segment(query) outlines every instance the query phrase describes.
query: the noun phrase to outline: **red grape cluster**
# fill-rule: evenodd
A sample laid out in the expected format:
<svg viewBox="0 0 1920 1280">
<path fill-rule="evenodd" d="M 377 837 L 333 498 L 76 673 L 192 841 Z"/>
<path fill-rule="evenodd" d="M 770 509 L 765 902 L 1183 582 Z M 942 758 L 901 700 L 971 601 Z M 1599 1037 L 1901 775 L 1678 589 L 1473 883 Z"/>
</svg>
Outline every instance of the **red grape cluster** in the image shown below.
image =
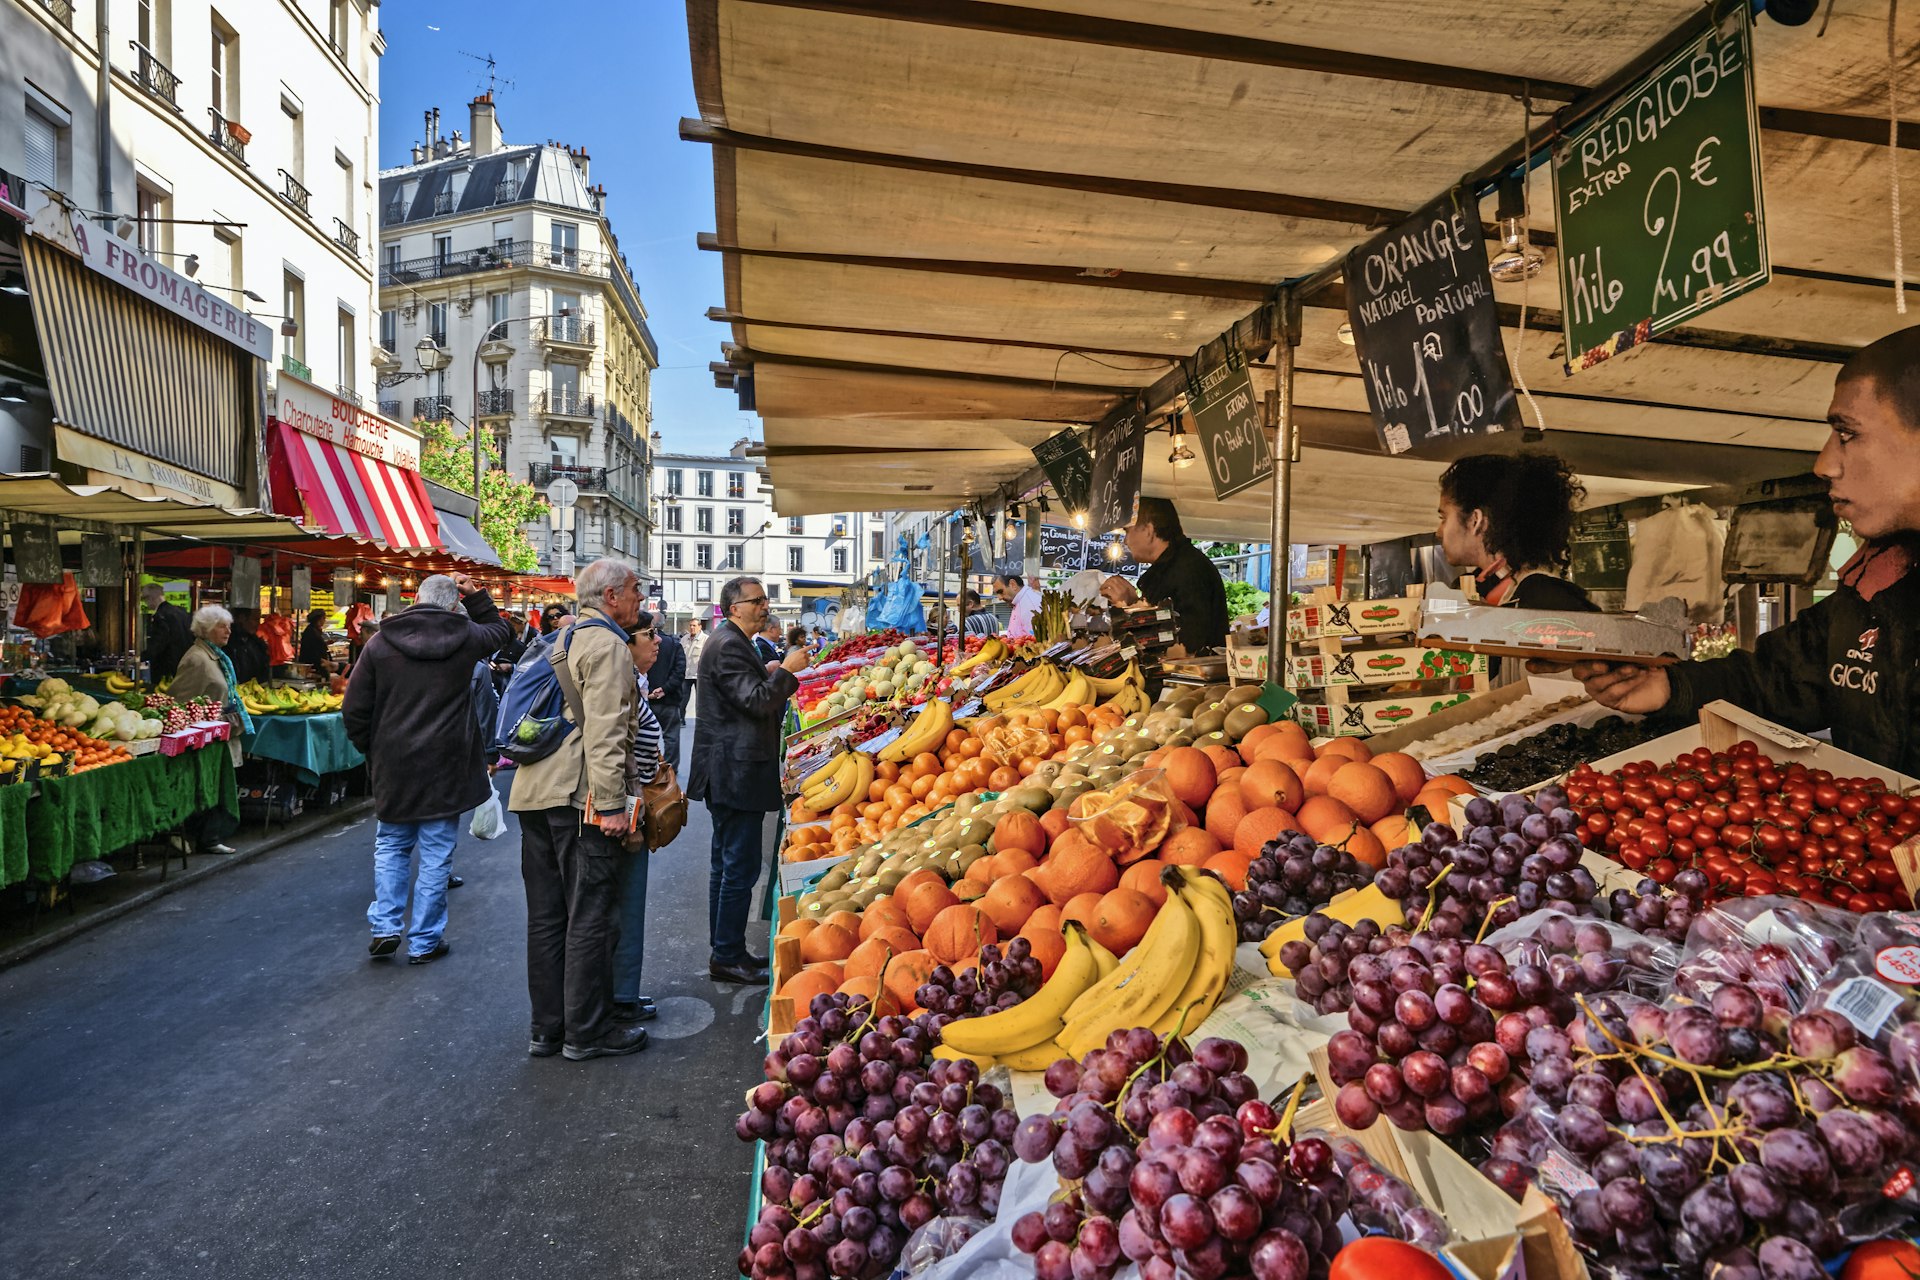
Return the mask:
<svg viewBox="0 0 1920 1280">
<path fill-rule="evenodd" d="M 1003 947 L 993 942 L 981 947 L 978 966 L 957 974 L 947 965 L 936 966 L 915 993 L 915 1001 L 923 1011 L 942 1019 L 931 1028 L 936 1031 L 949 1019 L 982 1015 L 1011 1007 L 1036 993 L 1043 980 L 1042 964 L 1032 954 L 1029 939 L 1016 936 Z"/>
<path fill-rule="evenodd" d="M 1052 1114 L 1026 1117 L 1015 1136 L 1015 1154 L 1031 1163 L 1049 1159 L 1070 1188 L 1043 1211 L 1026 1214 L 1013 1225 L 1014 1244 L 1033 1256 L 1037 1280 L 1107 1280 L 1129 1259 L 1139 1264 L 1143 1280 L 1216 1280 L 1230 1274 L 1264 1280 L 1325 1280 L 1328 1258 L 1340 1246 L 1336 1222 L 1347 1207 L 1349 1191 L 1324 1140 L 1281 1143 L 1278 1116 L 1245 1073 L 1245 1048 L 1232 1041 L 1211 1037 L 1192 1046 L 1136 1028 L 1113 1033 L 1106 1047 L 1050 1066 L 1046 1086 L 1060 1100 Z"/>
<path fill-rule="evenodd" d="M 1504 1183 L 1513 1169 L 1555 1169 L 1541 1184 L 1560 1199 L 1573 1236 L 1612 1276 L 1715 1276 L 1723 1280 L 1821 1280 L 1822 1263 L 1854 1239 L 1883 1233 L 1891 1206 L 1881 1184 L 1917 1144 L 1909 1119 L 1916 1093 L 1891 1056 L 1859 1041 L 1851 1022 L 1826 1011 L 1784 1016 L 1745 983 L 1722 983 L 1705 1003 L 1655 1005 L 1625 996 L 1590 999 L 1572 1031 L 1536 1057 L 1520 1111 L 1493 1138 L 1489 1174 Z M 1909 1057 L 1920 1044 L 1917 1034 L 1900 1051 Z"/>
<path fill-rule="evenodd" d="M 1497 929 L 1543 906 L 1573 914 L 1587 912 L 1599 886 L 1581 862 L 1578 815 L 1565 806 L 1565 793 L 1548 786 L 1538 794 L 1539 805 L 1512 794 L 1496 802 L 1477 796 L 1464 806 L 1468 828 L 1464 838 L 1446 823 L 1428 823 L 1419 842 L 1392 850 L 1373 882 L 1387 896 L 1403 902 L 1410 926 L 1426 920 L 1426 929 L 1441 938 L 1470 937 L 1485 919 Z"/>
<path fill-rule="evenodd" d="M 936 1216 L 994 1217 L 1018 1119 L 996 1086 L 981 1081 L 974 1062 L 932 1059 L 937 1034 L 924 1018 L 875 1017 L 869 1001 L 825 993 L 766 1060 L 767 1081 L 753 1088 L 735 1129 L 740 1139 L 766 1141 L 766 1166 L 760 1182 L 764 1205 L 739 1259 L 740 1272 L 756 1280 L 863 1280 L 889 1274 L 912 1232 Z"/>
<path fill-rule="evenodd" d="M 1287 919 L 1304 915 L 1346 890 L 1362 888 L 1372 880 L 1372 872 L 1348 852 L 1315 841 L 1312 837 L 1297 832 L 1268 843 L 1248 868 L 1245 889 L 1233 895 L 1233 905 L 1241 942 L 1261 942 Z"/>
<path fill-rule="evenodd" d="M 1632 890 L 1616 889 L 1609 894 L 1608 901 L 1611 918 L 1643 934 L 1680 944 L 1684 943 L 1693 920 L 1706 910 L 1709 900 L 1709 883 L 1705 872 L 1690 868 L 1676 874 L 1664 888 L 1650 877 L 1641 879 Z"/>
<path fill-rule="evenodd" d="M 1354 959 L 1369 955 L 1379 956 L 1391 948 L 1409 944 L 1414 935 L 1397 925 L 1383 931 L 1377 922 L 1368 918 L 1351 925 L 1315 911 L 1303 923 L 1305 939 L 1291 939 L 1280 947 L 1278 960 L 1292 973 L 1298 997 L 1311 1003 L 1317 1014 L 1329 1015 L 1346 1011 L 1353 1004 L 1349 969 Z"/>
</svg>

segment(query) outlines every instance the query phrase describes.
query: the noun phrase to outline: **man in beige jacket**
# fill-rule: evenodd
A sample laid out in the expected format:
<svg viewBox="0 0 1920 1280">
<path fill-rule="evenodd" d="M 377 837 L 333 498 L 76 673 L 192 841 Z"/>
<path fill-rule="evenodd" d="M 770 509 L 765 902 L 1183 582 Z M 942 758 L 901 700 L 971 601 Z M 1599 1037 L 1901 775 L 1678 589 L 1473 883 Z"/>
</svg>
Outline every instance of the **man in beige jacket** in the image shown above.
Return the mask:
<svg viewBox="0 0 1920 1280">
<path fill-rule="evenodd" d="M 564 691 L 570 682 L 577 689 L 579 715 L 568 714 L 576 727 L 550 756 L 518 767 L 508 808 L 521 815 L 523 870 L 528 909 L 528 978 L 532 1012 L 529 1054 L 542 1057 L 562 1051 L 569 1060 L 629 1054 L 647 1047 L 645 1029 L 611 1022 L 612 958 L 618 935 L 615 907 L 620 859 L 630 856 L 621 844 L 627 832 L 637 693 L 627 634 L 641 613 L 641 589 L 635 570 L 618 560 L 603 557 L 576 575 L 577 622 L 554 636 L 548 653 Z"/>
</svg>

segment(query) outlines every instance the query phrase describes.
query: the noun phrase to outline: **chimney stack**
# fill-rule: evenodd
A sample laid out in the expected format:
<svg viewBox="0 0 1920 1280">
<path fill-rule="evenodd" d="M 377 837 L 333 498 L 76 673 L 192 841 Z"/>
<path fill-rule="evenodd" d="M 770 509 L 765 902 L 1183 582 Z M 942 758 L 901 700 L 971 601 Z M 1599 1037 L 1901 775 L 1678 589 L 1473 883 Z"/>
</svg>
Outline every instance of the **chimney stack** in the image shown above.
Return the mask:
<svg viewBox="0 0 1920 1280">
<path fill-rule="evenodd" d="M 470 104 L 470 133 L 472 154 L 476 159 L 491 154 L 501 148 L 500 132 L 490 90 L 474 98 Z"/>
</svg>

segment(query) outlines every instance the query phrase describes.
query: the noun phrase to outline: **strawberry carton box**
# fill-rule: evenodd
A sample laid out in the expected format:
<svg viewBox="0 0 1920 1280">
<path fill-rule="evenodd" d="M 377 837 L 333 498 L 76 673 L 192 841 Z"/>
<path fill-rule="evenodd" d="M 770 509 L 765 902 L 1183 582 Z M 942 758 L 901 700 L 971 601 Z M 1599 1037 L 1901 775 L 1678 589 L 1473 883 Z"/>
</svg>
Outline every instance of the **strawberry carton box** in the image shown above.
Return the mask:
<svg viewBox="0 0 1920 1280">
<path fill-rule="evenodd" d="M 1314 737 L 1356 736 L 1369 737 L 1392 732 L 1463 704 L 1473 696 L 1470 692 L 1442 692 L 1416 695 L 1395 696 L 1337 706 L 1300 702 L 1293 709 L 1294 719 Z"/>
<path fill-rule="evenodd" d="M 1484 674 L 1489 669 L 1486 656 L 1451 649 L 1416 646 L 1351 651 L 1334 654 L 1295 654 L 1288 661 L 1288 686 L 1299 688 L 1401 683 L 1411 681 L 1446 679 Z"/>
<path fill-rule="evenodd" d="M 1293 641 L 1411 633 L 1419 626 L 1421 600 L 1412 596 L 1371 600 L 1316 602 L 1287 612 L 1287 637 Z"/>
<path fill-rule="evenodd" d="M 232 729 L 231 724 L 223 719 L 206 719 L 192 723 L 188 728 L 201 732 L 203 736 L 202 745 L 230 740 Z"/>
</svg>

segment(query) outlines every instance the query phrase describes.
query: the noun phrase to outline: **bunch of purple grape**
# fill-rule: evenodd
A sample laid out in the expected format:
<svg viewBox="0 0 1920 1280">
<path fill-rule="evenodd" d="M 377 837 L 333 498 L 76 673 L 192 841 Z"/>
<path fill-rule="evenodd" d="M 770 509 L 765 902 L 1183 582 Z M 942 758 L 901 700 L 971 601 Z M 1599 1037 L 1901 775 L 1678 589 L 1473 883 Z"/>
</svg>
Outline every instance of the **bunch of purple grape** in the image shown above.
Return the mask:
<svg viewBox="0 0 1920 1280">
<path fill-rule="evenodd" d="M 1362 888 L 1371 881 L 1373 873 L 1348 852 L 1318 842 L 1303 833 L 1296 832 L 1268 843 L 1248 869 L 1245 889 L 1233 895 L 1233 903 L 1240 941 L 1261 942 L 1287 919 L 1305 915 L 1345 890 Z"/>
<path fill-rule="evenodd" d="M 1033 1256 L 1036 1280 L 1107 1280 L 1129 1259 L 1139 1264 L 1144 1280 L 1203 1279 L 1251 1275 L 1257 1280 L 1325 1280 L 1328 1259 L 1341 1241 L 1334 1224 L 1347 1207 L 1349 1192 L 1327 1143 L 1313 1138 L 1286 1146 L 1276 1141 L 1279 1117 L 1245 1074 L 1246 1050 L 1233 1041 L 1211 1037 L 1192 1046 L 1138 1027 L 1113 1033 L 1105 1047 L 1088 1053 L 1079 1063 L 1063 1058 L 1048 1068 L 1046 1083 L 1059 1102 L 1052 1114 L 1024 1118 L 1014 1138 L 1015 1153 L 1029 1163 L 1050 1159 L 1069 1189 L 1043 1211 L 1026 1214 L 1013 1225 L 1014 1244 Z"/>
<path fill-rule="evenodd" d="M 1609 911 L 1612 919 L 1648 936 L 1663 938 L 1676 944 L 1684 944 L 1692 921 L 1707 909 L 1709 882 L 1706 872 L 1690 867 L 1675 874 L 1665 889 L 1651 878 L 1642 878 L 1632 890 L 1615 889 L 1608 896 Z"/>
<path fill-rule="evenodd" d="M 1293 939 L 1280 946 L 1279 959 L 1292 975 L 1300 998 L 1309 1002 L 1318 1014 L 1329 1015 L 1346 1011 L 1353 1001 L 1349 976 L 1352 960 L 1367 955 L 1379 955 L 1393 947 L 1408 945 L 1414 935 L 1397 925 L 1383 931 L 1375 920 L 1363 919 L 1352 926 L 1315 911 L 1303 923 L 1305 939 Z"/>
<path fill-rule="evenodd" d="M 929 1018 L 875 1017 L 869 1001 L 825 993 L 766 1060 L 767 1081 L 753 1088 L 735 1131 L 745 1141 L 766 1141 L 766 1167 L 760 1180 L 764 1206 L 738 1261 L 741 1273 L 756 1280 L 862 1280 L 890 1273 L 912 1231 L 941 1214 L 992 1219 L 1008 1165 L 1017 1118 L 997 1087 L 980 1081 L 975 1063 L 932 1059 L 937 1037 Z"/>
<path fill-rule="evenodd" d="M 1518 1113 L 1493 1137 L 1491 1164 L 1524 1170 L 1552 1162 L 1567 1172 L 1544 1183 L 1561 1200 L 1572 1235 L 1605 1272 L 1621 1277 L 1714 1275 L 1720 1280 L 1821 1280 L 1822 1264 L 1853 1238 L 1879 1234 L 1889 1203 L 1881 1185 L 1889 1172 L 1914 1153 L 1918 1140 L 1907 1118 L 1914 1091 L 1890 1057 L 1858 1041 L 1853 1024 L 1825 1010 L 1782 1018 L 1750 985 L 1723 983 L 1705 1004 L 1658 1005 L 1608 997 L 1592 999 L 1576 1029 L 1584 1043 L 1541 1045 Z M 1616 1043 L 1658 1051 L 1629 1067 L 1613 1049 Z"/>
<path fill-rule="evenodd" d="M 1036 993 L 1043 980 L 1042 964 L 1032 955 L 1030 941 L 1017 935 L 1003 947 L 994 942 L 981 947 L 978 966 L 957 974 L 947 965 L 936 966 L 915 993 L 915 1001 L 925 1013 L 943 1019 L 931 1029 L 937 1030 L 948 1020 L 982 1015 L 1011 1007 Z"/>
<path fill-rule="evenodd" d="M 1373 882 L 1387 896 L 1403 902 L 1409 925 L 1427 919 L 1427 929 L 1441 938 L 1470 937 L 1487 918 L 1496 929 L 1544 906 L 1572 914 L 1587 914 L 1598 887 L 1591 873 L 1581 866 L 1580 820 L 1558 787 L 1548 787 L 1539 792 L 1539 807 L 1520 796 L 1509 795 L 1497 802 L 1476 796 L 1464 806 L 1468 829 L 1464 837 L 1443 822 L 1428 823 L 1419 842 L 1392 850 Z"/>
</svg>

